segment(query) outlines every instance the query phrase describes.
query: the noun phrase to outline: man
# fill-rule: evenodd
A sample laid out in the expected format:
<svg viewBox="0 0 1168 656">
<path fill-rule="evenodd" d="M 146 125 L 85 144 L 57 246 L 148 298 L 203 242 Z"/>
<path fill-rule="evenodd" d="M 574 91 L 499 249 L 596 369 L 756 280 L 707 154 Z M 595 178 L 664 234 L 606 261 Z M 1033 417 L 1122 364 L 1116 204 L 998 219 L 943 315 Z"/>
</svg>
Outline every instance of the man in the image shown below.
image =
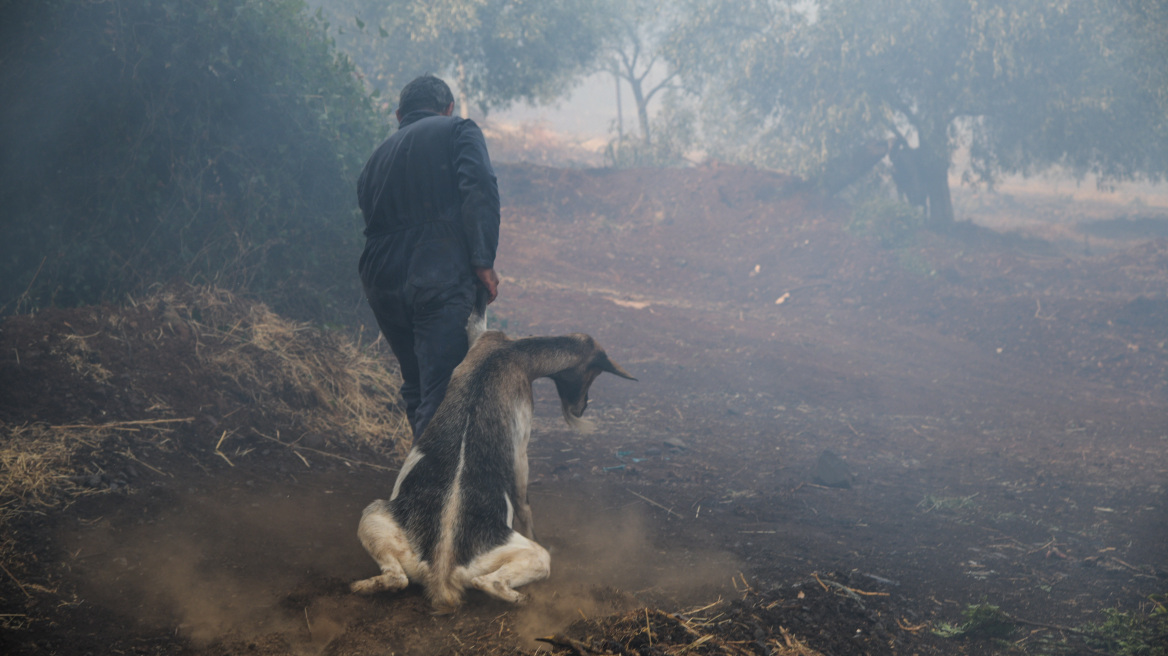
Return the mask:
<svg viewBox="0 0 1168 656">
<path fill-rule="evenodd" d="M 358 180 L 358 198 L 365 222 L 366 246 L 360 260 L 359 269 L 365 292 L 380 328 L 400 364 L 403 381 L 401 392 L 414 435 L 421 435 L 444 396 L 451 374 L 468 351 L 466 325 L 480 286 L 485 289 L 488 303 L 496 299 L 499 280 L 493 267 L 498 242 L 500 206 L 497 184 L 481 131 L 472 120 L 453 117 L 454 100 L 448 85 L 436 77 L 424 74 L 402 88 L 396 115 L 400 127 L 371 156 Z"/>
</svg>

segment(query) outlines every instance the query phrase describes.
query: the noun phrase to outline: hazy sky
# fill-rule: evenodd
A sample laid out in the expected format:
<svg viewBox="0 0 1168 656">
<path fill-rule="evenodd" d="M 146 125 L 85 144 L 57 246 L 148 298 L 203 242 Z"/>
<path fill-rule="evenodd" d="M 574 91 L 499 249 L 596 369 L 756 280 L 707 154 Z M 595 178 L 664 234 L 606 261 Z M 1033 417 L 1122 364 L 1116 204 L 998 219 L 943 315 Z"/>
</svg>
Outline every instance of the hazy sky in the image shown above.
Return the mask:
<svg viewBox="0 0 1168 656">
<path fill-rule="evenodd" d="M 568 97 L 552 105 L 544 107 L 532 107 L 520 103 L 505 111 L 496 111 L 489 114 L 492 120 L 513 123 L 536 121 L 545 122 L 549 128 L 558 132 L 586 137 L 607 137 L 617 117 L 616 90 L 611 73 L 597 73 L 584 79 Z M 625 131 L 635 132 L 637 128 L 635 110 L 627 83 L 622 84 L 622 101 Z M 659 98 L 654 98 L 649 106 L 651 115 L 655 114 L 659 104 Z"/>
</svg>

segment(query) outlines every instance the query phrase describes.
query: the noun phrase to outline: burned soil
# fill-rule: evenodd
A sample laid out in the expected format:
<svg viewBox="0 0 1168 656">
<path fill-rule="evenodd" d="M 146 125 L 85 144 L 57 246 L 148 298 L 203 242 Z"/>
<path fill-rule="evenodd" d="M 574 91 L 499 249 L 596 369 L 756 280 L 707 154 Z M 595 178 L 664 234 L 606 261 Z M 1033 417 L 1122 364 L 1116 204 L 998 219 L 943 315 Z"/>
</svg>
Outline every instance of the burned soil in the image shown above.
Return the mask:
<svg viewBox="0 0 1168 656">
<path fill-rule="evenodd" d="M 588 332 L 640 382 L 602 376 L 594 386 L 589 412 L 598 430 L 582 435 L 562 425 L 550 383 L 538 382 L 530 490 L 537 535 L 553 554 L 553 577 L 530 587 L 532 603 L 517 609 L 474 595 L 456 616 L 432 617 L 419 590 L 367 598 L 348 595 L 347 585 L 375 567 L 355 539 L 356 522 L 365 503 L 387 495 L 406 443 L 394 396 L 391 359 L 369 330 L 354 337 L 271 318 L 263 307 L 215 290 L 167 289 L 119 306 L 55 310 L 7 318 L 0 331 L 0 413 L 5 441 L 0 645 L 6 653 L 369 654 L 525 653 L 766 654 L 1124 653 L 1095 629 L 1112 616 L 1162 613 L 1168 563 L 1168 241 L 1085 223 L 1095 254 L 1064 248 L 1063 242 L 963 225 L 944 235 L 880 223 L 857 226 L 848 207 L 817 198 L 782 175 L 724 166 L 662 171 L 571 170 L 511 165 L 498 167 L 506 209 L 498 263 L 504 282 L 491 321 L 512 336 Z"/>
</svg>

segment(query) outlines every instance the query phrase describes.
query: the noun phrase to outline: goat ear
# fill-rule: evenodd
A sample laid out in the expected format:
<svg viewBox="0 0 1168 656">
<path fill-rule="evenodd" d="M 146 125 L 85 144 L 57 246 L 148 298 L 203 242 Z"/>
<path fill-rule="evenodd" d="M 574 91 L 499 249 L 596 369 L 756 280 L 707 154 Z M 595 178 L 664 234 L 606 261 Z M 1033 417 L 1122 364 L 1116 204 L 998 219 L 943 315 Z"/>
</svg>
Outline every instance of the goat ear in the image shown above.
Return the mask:
<svg viewBox="0 0 1168 656">
<path fill-rule="evenodd" d="M 598 366 L 603 371 L 608 372 L 629 380 L 637 381 L 638 380 L 623 369 L 623 368 L 608 358 L 607 355 L 602 355 L 599 359 Z"/>
</svg>

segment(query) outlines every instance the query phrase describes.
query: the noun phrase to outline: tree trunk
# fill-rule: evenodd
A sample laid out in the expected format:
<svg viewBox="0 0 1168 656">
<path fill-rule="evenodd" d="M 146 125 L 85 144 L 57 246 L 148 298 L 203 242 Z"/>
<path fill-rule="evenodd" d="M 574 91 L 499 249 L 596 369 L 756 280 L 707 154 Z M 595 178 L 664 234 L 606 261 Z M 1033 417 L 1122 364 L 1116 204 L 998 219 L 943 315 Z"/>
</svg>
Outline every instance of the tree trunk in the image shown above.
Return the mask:
<svg viewBox="0 0 1168 656">
<path fill-rule="evenodd" d="M 469 98 L 467 90 L 467 79 L 465 65 L 459 57 L 456 71 L 458 91 L 457 102 L 457 106 L 458 116 L 464 119 L 469 118 Z"/>
<path fill-rule="evenodd" d="M 947 163 L 942 167 L 930 169 L 927 183 L 929 200 L 929 222 L 931 227 L 936 230 L 945 230 L 952 226 L 954 219 L 952 203 L 947 172 Z"/>
<path fill-rule="evenodd" d="M 621 93 L 621 78 L 618 67 L 614 66 L 613 71 L 615 86 L 617 113 L 618 143 L 624 141 L 623 116 L 623 111 Z"/>
<path fill-rule="evenodd" d="M 929 226 L 935 230 L 947 230 L 953 223 L 954 219 L 953 210 L 948 178 L 949 161 L 947 156 L 933 156 L 924 158 L 925 165 L 923 179 L 928 200 L 928 212 Z"/>
<path fill-rule="evenodd" d="M 924 168 L 920 151 L 909 147 L 904 139 L 899 137 L 890 149 L 889 157 L 893 166 L 892 177 L 897 189 L 898 195 L 903 201 L 927 211 L 928 203 L 928 198 L 924 181 Z"/>
<path fill-rule="evenodd" d="M 913 149 L 900 137 L 890 150 L 889 156 L 893 166 L 893 178 L 900 196 L 908 203 L 923 209 L 926 213 L 930 227 L 937 230 L 945 230 L 953 223 L 954 217 L 948 178 L 949 161 L 947 155 L 931 154 L 924 145 Z"/>
<path fill-rule="evenodd" d="M 637 110 L 638 118 L 645 146 L 651 144 L 650 126 L 647 107 L 647 102 L 644 96 L 641 80 L 637 79 L 630 73 L 629 80 Z"/>
</svg>

